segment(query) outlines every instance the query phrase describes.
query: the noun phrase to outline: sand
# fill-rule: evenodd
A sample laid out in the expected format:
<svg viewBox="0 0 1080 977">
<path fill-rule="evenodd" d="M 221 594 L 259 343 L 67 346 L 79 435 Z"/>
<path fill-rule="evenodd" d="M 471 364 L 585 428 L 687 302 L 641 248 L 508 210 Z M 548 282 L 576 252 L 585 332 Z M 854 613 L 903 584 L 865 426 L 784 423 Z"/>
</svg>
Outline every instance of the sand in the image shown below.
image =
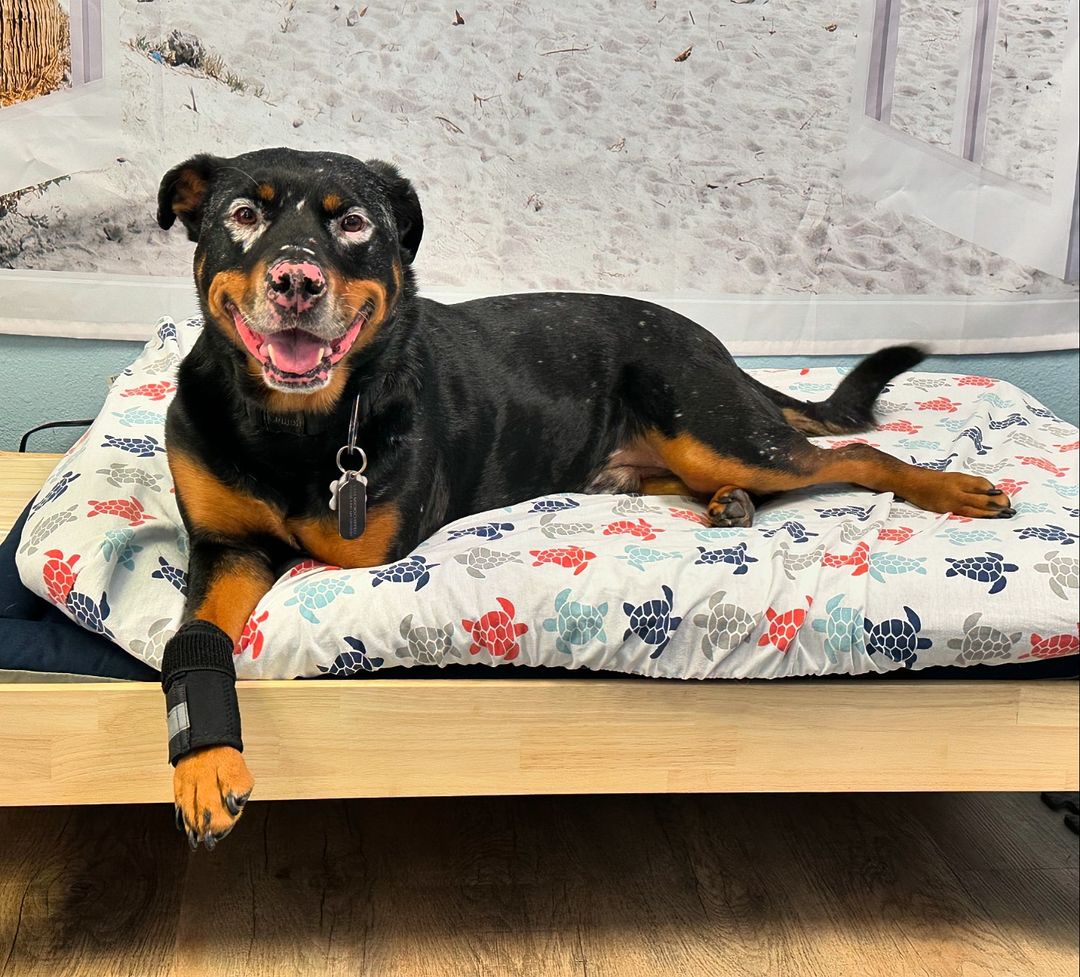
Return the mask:
<svg viewBox="0 0 1080 977">
<path fill-rule="evenodd" d="M 453 4 L 375 0 L 365 4 L 242 0 L 227 4 L 121 0 L 125 144 L 115 165 L 23 198 L 17 212 L 0 220 L 0 266 L 182 276 L 190 269 L 191 247 L 180 231 L 165 234 L 153 222 L 156 183 L 169 166 L 197 150 L 228 154 L 270 145 L 328 149 L 392 159 L 415 181 L 425 211 L 426 235 L 416 267 L 424 284 L 502 291 L 520 288 L 566 288 L 655 293 L 997 294 L 1070 292 L 1062 282 L 965 242 L 921 220 L 888 212 L 844 189 L 841 180 L 858 20 L 857 0 L 823 3 L 641 0 L 528 3 L 458 3 L 466 23 L 453 27 Z M 1001 0 L 1010 46 L 1000 56 L 1005 75 L 994 93 L 988 148 L 1003 172 L 1033 186 L 1048 181 L 1054 135 L 1053 110 L 1044 108 L 1060 55 L 1060 35 L 1043 36 L 1062 4 L 1051 0 Z M 907 1 L 897 71 L 896 118 L 932 142 L 947 141 L 956 68 L 948 61 L 961 0 Z M 155 63 L 134 41 L 161 38 L 176 28 L 197 34 L 245 84 L 242 91 L 188 70 Z M 1032 123 L 1031 101 L 1043 106 Z"/>
</svg>

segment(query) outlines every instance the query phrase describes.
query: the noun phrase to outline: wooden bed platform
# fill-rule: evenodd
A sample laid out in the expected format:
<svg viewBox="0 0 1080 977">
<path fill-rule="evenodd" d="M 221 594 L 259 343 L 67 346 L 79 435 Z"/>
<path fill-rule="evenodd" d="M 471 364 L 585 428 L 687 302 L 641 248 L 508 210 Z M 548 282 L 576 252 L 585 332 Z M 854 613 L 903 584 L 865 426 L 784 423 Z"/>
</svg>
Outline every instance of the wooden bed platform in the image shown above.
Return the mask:
<svg viewBox="0 0 1080 977">
<path fill-rule="evenodd" d="M 505 794 L 768 791 L 843 791 L 1076 790 L 1080 784 L 1080 683 L 1070 681 L 804 682 L 649 682 L 617 678 L 540 680 L 488 679 L 412 680 L 405 678 L 326 682 L 279 681 L 239 682 L 247 758 L 256 778 L 257 799 Z M 89 682 L 64 684 L 0 684 L 0 805 L 129 803 L 172 800 L 161 691 L 155 683 Z M 0 454 L 0 537 L 54 466 L 57 456 Z"/>
</svg>

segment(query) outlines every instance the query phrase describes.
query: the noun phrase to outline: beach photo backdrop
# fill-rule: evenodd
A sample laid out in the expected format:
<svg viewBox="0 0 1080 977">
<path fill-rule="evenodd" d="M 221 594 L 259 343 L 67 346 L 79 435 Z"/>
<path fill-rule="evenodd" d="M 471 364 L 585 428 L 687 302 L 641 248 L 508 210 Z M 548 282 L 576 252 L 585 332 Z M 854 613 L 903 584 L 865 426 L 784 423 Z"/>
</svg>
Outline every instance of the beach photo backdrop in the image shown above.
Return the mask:
<svg viewBox="0 0 1080 977">
<path fill-rule="evenodd" d="M 686 312 L 713 329 L 738 352 L 858 352 L 893 338 L 933 338 L 955 352 L 1075 346 L 1075 276 L 1068 267 L 1076 201 L 1076 0 L 706 0 L 579 0 L 575 3 L 412 0 L 237 0 L 228 4 L 182 0 L 65 0 L 61 9 L 75 26 L 76 64 L 95 63 L 100 75 L 0 109 L 0 331 L 126 338 L 146 336 L 156 315 L 193 312 L 189 241 L 154 224 L 156 185 L 167 168 L 197 151 L 228 155 L 275 144 L 392 160 L 416 184 L 427 226 L 416 266 L 424 292 L 440 299 L 540 288 L 640 294 Z M 887 114 L 871 111 L 875 69 L 886 71 Z M 964 139 L 974 125 L 978 144 L 965 158 Z M 1023 249 L 1023 241 L 1052 242 L 1052 249 Z"/>
</svg>

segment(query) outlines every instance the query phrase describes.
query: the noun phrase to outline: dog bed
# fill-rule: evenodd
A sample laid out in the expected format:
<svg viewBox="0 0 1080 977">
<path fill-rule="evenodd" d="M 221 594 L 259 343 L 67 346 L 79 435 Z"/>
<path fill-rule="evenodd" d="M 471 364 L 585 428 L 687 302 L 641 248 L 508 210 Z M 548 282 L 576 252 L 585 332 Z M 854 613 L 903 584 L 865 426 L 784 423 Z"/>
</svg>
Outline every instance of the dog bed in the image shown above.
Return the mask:
<svg viewBox="0 0 1080 977">
<path fill-rule="evenodd" d="M 844 487 L 787 494 L 761 507 L 751 530 L 711 528 L 699 503 L 675 497 L 569 495 L 530 500 L 451 523 L 393 566 L 347 571 L 305 560 L 280 579 L 252 614 L 236 652 L 240 678 L 347 676 L 398 667 L 460 663 L 543 665 L 675 678 L 769 678 L 1030 661 L 1078 653 L 1078 431 L 1009 383 L 981 377 L 912 373 L 895 380 L 879 401 L 880 428 L 859 438 L 922 466 L 984 474 L 1009 492 L 1018 514 L 1013 520 L 973 520 L 924 512 L 890 496 Z M 199 335 L 200 323 L 163 320 L 138 360 L 116 381 L 96 422 L 59 463 L 32 507 L 17 552 L 21 580 L 84 627 L 108 637 L 153 668 L 181 618 L 186 582 L 186 543 L 164 454 L 164 418 L 178 363 Z M 822 399 L 839 382 L 837 369 L 754 372 L 764 382 L 801 398 Z"/>
</svg>

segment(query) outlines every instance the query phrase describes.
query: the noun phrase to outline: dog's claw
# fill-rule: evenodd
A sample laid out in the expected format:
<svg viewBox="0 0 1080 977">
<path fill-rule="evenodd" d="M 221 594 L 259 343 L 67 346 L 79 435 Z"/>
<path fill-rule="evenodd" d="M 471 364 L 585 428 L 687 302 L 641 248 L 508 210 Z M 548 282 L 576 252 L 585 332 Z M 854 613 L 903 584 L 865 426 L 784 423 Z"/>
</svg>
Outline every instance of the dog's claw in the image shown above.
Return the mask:
<svg viewBox="0 0 1080 977">
<path fill-rule="evenodd" d="M 197 849 L 199 841 L 198 837 L 192 828 L 187 830 L 187 837 L 190 849 L 194 851 Z"/>
</svg>

